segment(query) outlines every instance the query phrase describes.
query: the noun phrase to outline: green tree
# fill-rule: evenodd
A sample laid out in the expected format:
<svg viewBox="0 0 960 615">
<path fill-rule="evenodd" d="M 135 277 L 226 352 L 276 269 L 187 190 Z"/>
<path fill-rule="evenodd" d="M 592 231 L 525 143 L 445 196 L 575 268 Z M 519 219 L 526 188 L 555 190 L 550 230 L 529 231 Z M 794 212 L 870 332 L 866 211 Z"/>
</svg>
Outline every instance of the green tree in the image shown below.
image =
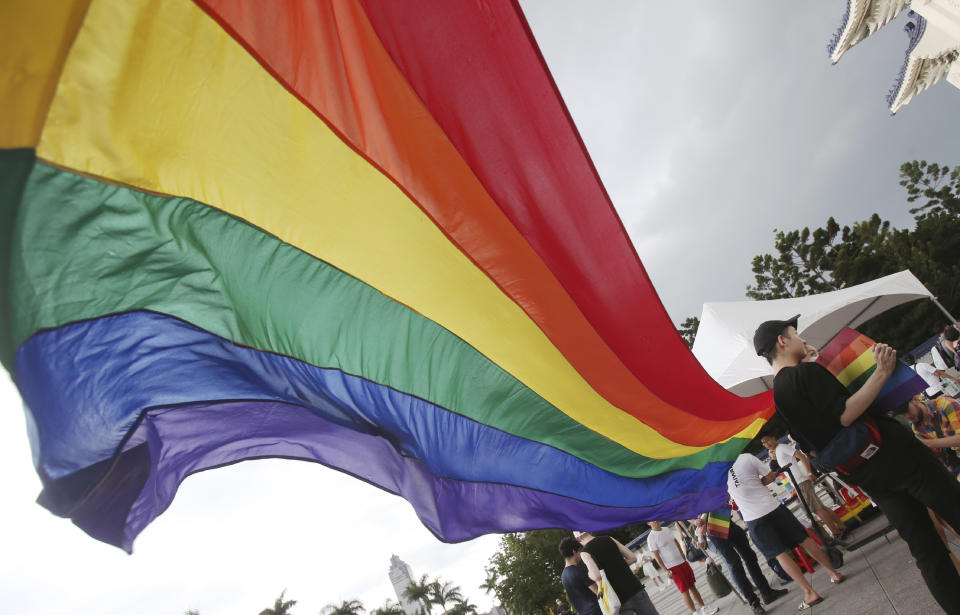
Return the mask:
<svg viewBox="0 0 960 615">
<path fill-rule="evenodd" d="M 292 607 L 296 604 L 297 600 L 284 600 L 286 590 L 283 590 L 280 595 L 276 600 L 273 608 L 268 608 L 261 611 L 259 615 L 291 615 L 292 611 L 291 612 Z"/>
<path fill-rule="evenodd" d="M 530 615 L 547 612 L 548 608 L 554 604 L 555 599 L 564 595 L 560 577 L 564 564 L 558 549 L 561 540 L 571 534 L 568 530 L 535 530 L 524 533 L 513 533 L 503 535 L 496 553 L 491 557 L 486 568 L 487 578 L 482 588 L 491 587 L 498 601 L 509 612 Z M 636 525 L 622 528 L 605 533 L 625 544 L 646 529 L 647 525 Z"/>
<path fill-rule="evenodd" d="M 908 196 L 907 201 L 911 203 L 922 201 L 920 205 L 910 210 L 918 219 L 930 215 L 947 214 L 960 215 L 960 165 L 951 168 L 945 165 L 914 160 L 903 164 L 900 169 L 900 185 L 906 188 Z"/>
<path fill-rule="evenodd" d="M 424 615 L 429 615 L 431 611 L 431 602 L 432 598 L 431 589 L 431 583 L 428 579 L 427 575 L 423 574 L 418 581 L 411 581 L 404 590 L 404 594 L 406 598 L 412 601 L 417 602 L 421 605 Z"/>
<path fill-rule="evenodd" d="M 552 604 L 555 598 L 563 594 L 560 576 L 564 564 L 558 552 L 558 546 L 561 539 L 571 534 L 565 530 L 536 530 L 524 533 L 510 533 L 502 536 L 497 552 L 490 559 L 486 570 L 488 579 L 494 579 L 495 594 L 500 603 L 511 612 L 529 615 L 546 612 L 547 605 Z"/>
<path fill-rule="evenodd" d="M 937 214 L 921 217 L 912 231 L 898 230 L 889 245 L 885 266 L 875 265 L 876 277 L 909 268 L 953 315 L 960 313 L 960 263 L 957 258 L 960 248 L 960 216 Z M 897 307 L 871 320 L 857 329 L 875 339 L 889 343 L 904 354 L 924 340 L 941 331 L 949 319 L 930 301 L 919 301 Z M 864 277 L 850 283 L 860 283 L 872 278 Z"/>
<path fill-rule="evenodd" d="M 463 600 L 463 595 L 459 587 L 449 582 L 441 582 L 439 578 L 430 583 L 430 601 L 440 606 L 443 613 L 446 613 L 446 604 L 449 602 L 458 602 Z"/>
<path fill-rule="evenodd" d="M 377 608 L 372 611 L 370 615 L 404 615 L 401 605 L 398 602 L 387 599 L 383 606 Z"/>
<path fill-rule="evenodd" d="M 496 578 L 493 576 L 491 576 L 488 571 L 488 574 L 484 582 L 478 587 L 487 594 L 495 593 L 496 589 Z"/>
<path fill-rule="evenodd" d="M 832 217 L 827 220 L 826 228 L 819 228 L 812 231 L 808 228 L 786 232 L 774 229 L 777 255 L 765 254 L 754 257 L 752 267 L 756 285 L 747 287 L 746 295 L 750 298 L 763 300 L 801 296 L 835 290 L 840 288 L 832 278 L 833 249 L 837 246 L 841 228 Z"/>
<path fill-rule="evenodd" d="M 747 287 L 747 296 L 756 299 L 777 299 L 830 291 L 865 282 L 909 268 L 952 314 L 957 314 L 960 302 L 960 210 L 956 207 L 960 194 L 955 169 L 914 161 L 901 166 L 902 184 L 907 188 L 908 200 L 927 199 L 923 205 L 914 209 L 915 223 L 913 229 L 898 229 L 875 214 L 868 219 L 841 228 L 832 217 L 822 229 L 783 232 L 775 231 L 775 255 L 765 254 L 752 259 L 755 284 Z M 942 328 L 947 320 L 931 302 L 923 301 L 899 306 L 857 327 L 866 335 L 889 343 L 904 353 Z"/>
<path fill-rule="evenodd" d="M 321 615 L 360 615 L 366 610 L 361 601 L 354 599 L 353 600 L 343 601 L 338 605 L 330 604 L 326 605 L 321 611 Z"/>
<path fill-rule="evenodd" d="M 450 615 L 477 615 L 477 607 L 466 599 L 462 599 L 455 602 L 455 603 L 447 613 Z"/>
<path fill-rule="evenodd" d="M 497 583 L 497 579 L 490 571 L 488 567 L 485 571 L 487 575 L 484 582 L 479 587 L 485 594 L 494 594 L 496 597 Z M 509 615 L 510 611 L 506 606 L 501 604 L 501 608 Z"/>
<path fill-rule="evenodd" d="M 695 317 L 687 317 L 678 329 L 678 332 L 690 348 L 693 346 L 699 326 L 699 318 Z"/>
</svg>

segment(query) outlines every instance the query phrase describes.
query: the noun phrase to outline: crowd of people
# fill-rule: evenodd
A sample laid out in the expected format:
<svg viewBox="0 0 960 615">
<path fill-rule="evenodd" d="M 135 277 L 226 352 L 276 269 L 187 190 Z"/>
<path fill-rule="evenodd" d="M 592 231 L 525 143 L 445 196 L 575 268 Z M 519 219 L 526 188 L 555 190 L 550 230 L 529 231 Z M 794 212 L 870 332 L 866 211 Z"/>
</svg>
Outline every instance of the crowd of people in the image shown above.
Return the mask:
<svg viewBox="0 0 960 615">
<path fill-rule="evenodd" d="M 677 527 L 724 563 L 739 594 L 757 615 L 788 592 L 785 588 L 774 589 L 764 575 L 750 540 L 785 584 L 793 581 L 803 594 L 798 609 L 804 611 L 826 599 L 807 580 L 793 555 L 799 548 L 819 563 L 834 585 L 846 581 L 817 540 L 767 486 L 788 466 L 795 488 L 831 540 L 840 540 L 848 530 L 832 507 L 823 503 L 814 489 L 815 472 L 833 473 L 845 483 L 865 490 L 906 543 L 929 591 L 947 614 L 960 614 L 960 562 L 951 553 L 944 533 L 960 527 L 960 404 L 945 386 L 960 383 L 948 370 L 959 365 L 960 329 L 948 325 L 931 351 L 932 365 L 908 355 L 906 361 L 929 386 L 893 413 L 880 413 L 871 406 L 897 366 L 896 351 L 880 342 L 871 349 L 877 366 L 860 388 L 851 393 L 829 370 L 815 362 L 816 352 L 797 332 L 798 315 L 788 320 L 762 322 L 755 332 L 754 345 L 758 355 L 766 358 L 774 370 L 773 392 L 776 411 L 787 425 L 790 441 L 782 443 L 775 433 L 762 433 L 757 436 L 770 455 L 770 467 L 753 454 L 741 453 L 728 473 L 729 507 L 706 513 Z M 578 530 L 559 544 L 566 565 L 561 580 L 570 602 L 578 615 L 612 615 L 609 600 L 602 593 L 611 589 L 620 602 L 618 613 L 643 615 L 658 613 L 641 582 L 629 567 L 634 566 L 661 592 L 670 579 L 693 615 L 713 615 L 719 608 L 707 604 L 696 587 L 694 571 L 688 560 L 693 548 L 683 549 L 677 536 L 666 524 L 651 520 L 646 550 L 636 554 L 612 538 Z M 737 511 L 747 531 L 731 518 L 731 507 Z"/>
</svg>

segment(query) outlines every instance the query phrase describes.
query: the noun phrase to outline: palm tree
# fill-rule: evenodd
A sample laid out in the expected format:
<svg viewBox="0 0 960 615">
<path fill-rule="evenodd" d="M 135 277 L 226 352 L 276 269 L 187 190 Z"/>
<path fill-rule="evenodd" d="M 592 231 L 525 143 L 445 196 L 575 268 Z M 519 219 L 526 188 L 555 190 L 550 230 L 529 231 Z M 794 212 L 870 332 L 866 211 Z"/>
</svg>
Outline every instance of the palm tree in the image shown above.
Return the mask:
<svg viewBox="0 0 960 615">
<path fill-rule="evenodd" d="M 464 598 L 463 599 L 456 601 L 453 607 L 448 611 L 447 615 L 477 615 L 477 608 L 475 604 L 470 603 L 468 599 Z"/>
<path fill-rule="evenodd" d="M 387 599 L 384 604 L 384 605 L 372 611 L 371 615 L 404 615 L 401 605 L 398 602 Z"/>
<path fill-rule="evenodd" d="M 419 581 L 411 581 L 404 590 L 404 594 L 407 599 L 420 603 L 422 605 L 424 615 L 430 615 L 431 611 L 431 584 L 427 579 L 427 574 L 421 576 Z"/>
<path fill-rule="evenodd" d="M 478 587 L 487 594 L 496 593 L 497 585 L 497 579 L 492 570 L 486 568 L 487 576 L 483 584 Z M 499 608 L 509 615 L 509 610 L 501 604 Z"/>
<path fill-rule="evenodd" d="M 321 614 L 324 615 L 360 615 L 366 610 L 361 601 L 353 599 L 355 600 L 344 601 L 339 605 L 329 604 L 322 609 Z"/>
<path fill-rule="evenodd" d="M 483 584 L 478 587 L 487 594 L 489 594 L 496 591 L 497 587 L 496 582 L 496 577 L 492 574 L 488 574 L 488 575 Z"/>
<path fill-rule="evenodd" d="M 463 600 L 463 596 L 459 587 L 449 582 L 442 582 L 437 578 L 430 586 L 430 594 L 432 602 L 441 606 L 443 612 L 446 613 L 446 603 L 451 602 L 458 602 Z"/>
<path fill-rule="evenodd" d="M 291 615 L 292 613 L 291 609 L 296 604 L 297 600 L 288 600 L 284 601 L 285 590 L 283 590 L 279 598 L 276 599 L 274 607 L 262 610 L 259 615 Z"/>
</svg>

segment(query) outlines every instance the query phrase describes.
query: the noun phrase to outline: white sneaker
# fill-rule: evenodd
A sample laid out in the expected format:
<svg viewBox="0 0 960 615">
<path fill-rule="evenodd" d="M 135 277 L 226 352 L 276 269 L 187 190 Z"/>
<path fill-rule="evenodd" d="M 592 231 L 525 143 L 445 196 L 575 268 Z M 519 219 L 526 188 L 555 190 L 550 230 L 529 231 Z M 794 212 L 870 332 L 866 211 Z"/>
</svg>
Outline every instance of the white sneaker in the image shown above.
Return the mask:
<svg viewBox="0 0 960 615">
<path fill-rule="evenodd" d="M 704 605 L 700 610 L 699 615 L 713 615 L 719 611 L 718 607 Z"/>
</svg>

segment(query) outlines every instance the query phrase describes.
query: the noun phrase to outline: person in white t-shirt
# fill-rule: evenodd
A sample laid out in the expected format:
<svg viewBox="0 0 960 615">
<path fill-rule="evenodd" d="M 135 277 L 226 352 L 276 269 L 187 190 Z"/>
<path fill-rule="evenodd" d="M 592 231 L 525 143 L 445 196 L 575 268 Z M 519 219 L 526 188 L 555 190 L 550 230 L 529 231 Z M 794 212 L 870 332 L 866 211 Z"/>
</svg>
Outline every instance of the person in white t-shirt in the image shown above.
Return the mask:
<svg viewBox="0 0 960 615">
<path fill-rule="evenodd" d="M 924 393 L 928 399 L 937 398 L 945 393 L 941 380 L 943 378 L 949 379 L 960 386 L 960 380 L 947 372 L 934 366 L 933 364 L 922 362 L 918 362 L 913 355 L 909 354 L 905 358 L 906 363 L 926 382 L 928 386 Z"/>
<path fill-rule="evenodd" d="M 787 443 L 780 443 L 773 435 L 764 435 L 761 439 L 762 444 L 770 451 L 771 456 L 775 458 L 780 467 L 783 468 L 790 464 L 790 470 L 796 483 L 796 488 L 812 511 L 823 523 L 834 537 L 838 537 L 845 533 L 846 528 L 835 512 L 824 504 L 815 493 L 812 472 L 807 456 L 792 445 Z"/>
<path fill-rule="evenodd" d="M 642 550 L 637 553 L 638 559 L 642 564 L 642 568 L 645 578 L 648 578 L 652 580 L 660 592 L 662 590 L 662 586 L 666 584 L 665 580 L 663 578 L 661 570 L 657 569 L 653 564 L 656 558 L 645 550 Z"/>
<path fill-rule="evenodd" d="M 684 601 L 691 612 L 697 615 L 711 615 L 717 612 L 718 608 L 705 606 L 702 598 L 695 586 L 695 577 L 692 569 L 684 557 L 678 541 L 671 531 L 664 530 L 659 520 L 649 522 L 651 530 L 647 539 L 647 546 L 669 578 L 673 580 Z M 696 602 L 700 608 L 694 607 Z"/>
<path fill-rule="evenodd" d="M 736 504 L 754 543 L 765 557 L 775 559 L 804 592 L 804 597 L 800 605 L 800 610 L 805 610 L 823 601 L 823 597 L 813 589 L 790 554 L 790 550 L 796 547 L 802 547 L 829 572 L 831 583 L 837 584 L 844 581 L 845 577 L 834 569 L 828 556 L 807 533 L 791 512 L 777 500 L 766 486 L 774 481 L 777 473 L 768 469 L 758 458 L 743 452 L 737 457 L 729 471 L 727 485 L 730 496 Z"/>
<path fill-rule="evenodd" d="M 960 337 L 960 330 L 958 330 L 956 325 L 947 325 L 931 349 L 931 355 L 933 362 L 937 369 L 944 371 L 952 367 L 956 367 L 958 362 L 957 347 L 957 342 Z"/>
</svg>

